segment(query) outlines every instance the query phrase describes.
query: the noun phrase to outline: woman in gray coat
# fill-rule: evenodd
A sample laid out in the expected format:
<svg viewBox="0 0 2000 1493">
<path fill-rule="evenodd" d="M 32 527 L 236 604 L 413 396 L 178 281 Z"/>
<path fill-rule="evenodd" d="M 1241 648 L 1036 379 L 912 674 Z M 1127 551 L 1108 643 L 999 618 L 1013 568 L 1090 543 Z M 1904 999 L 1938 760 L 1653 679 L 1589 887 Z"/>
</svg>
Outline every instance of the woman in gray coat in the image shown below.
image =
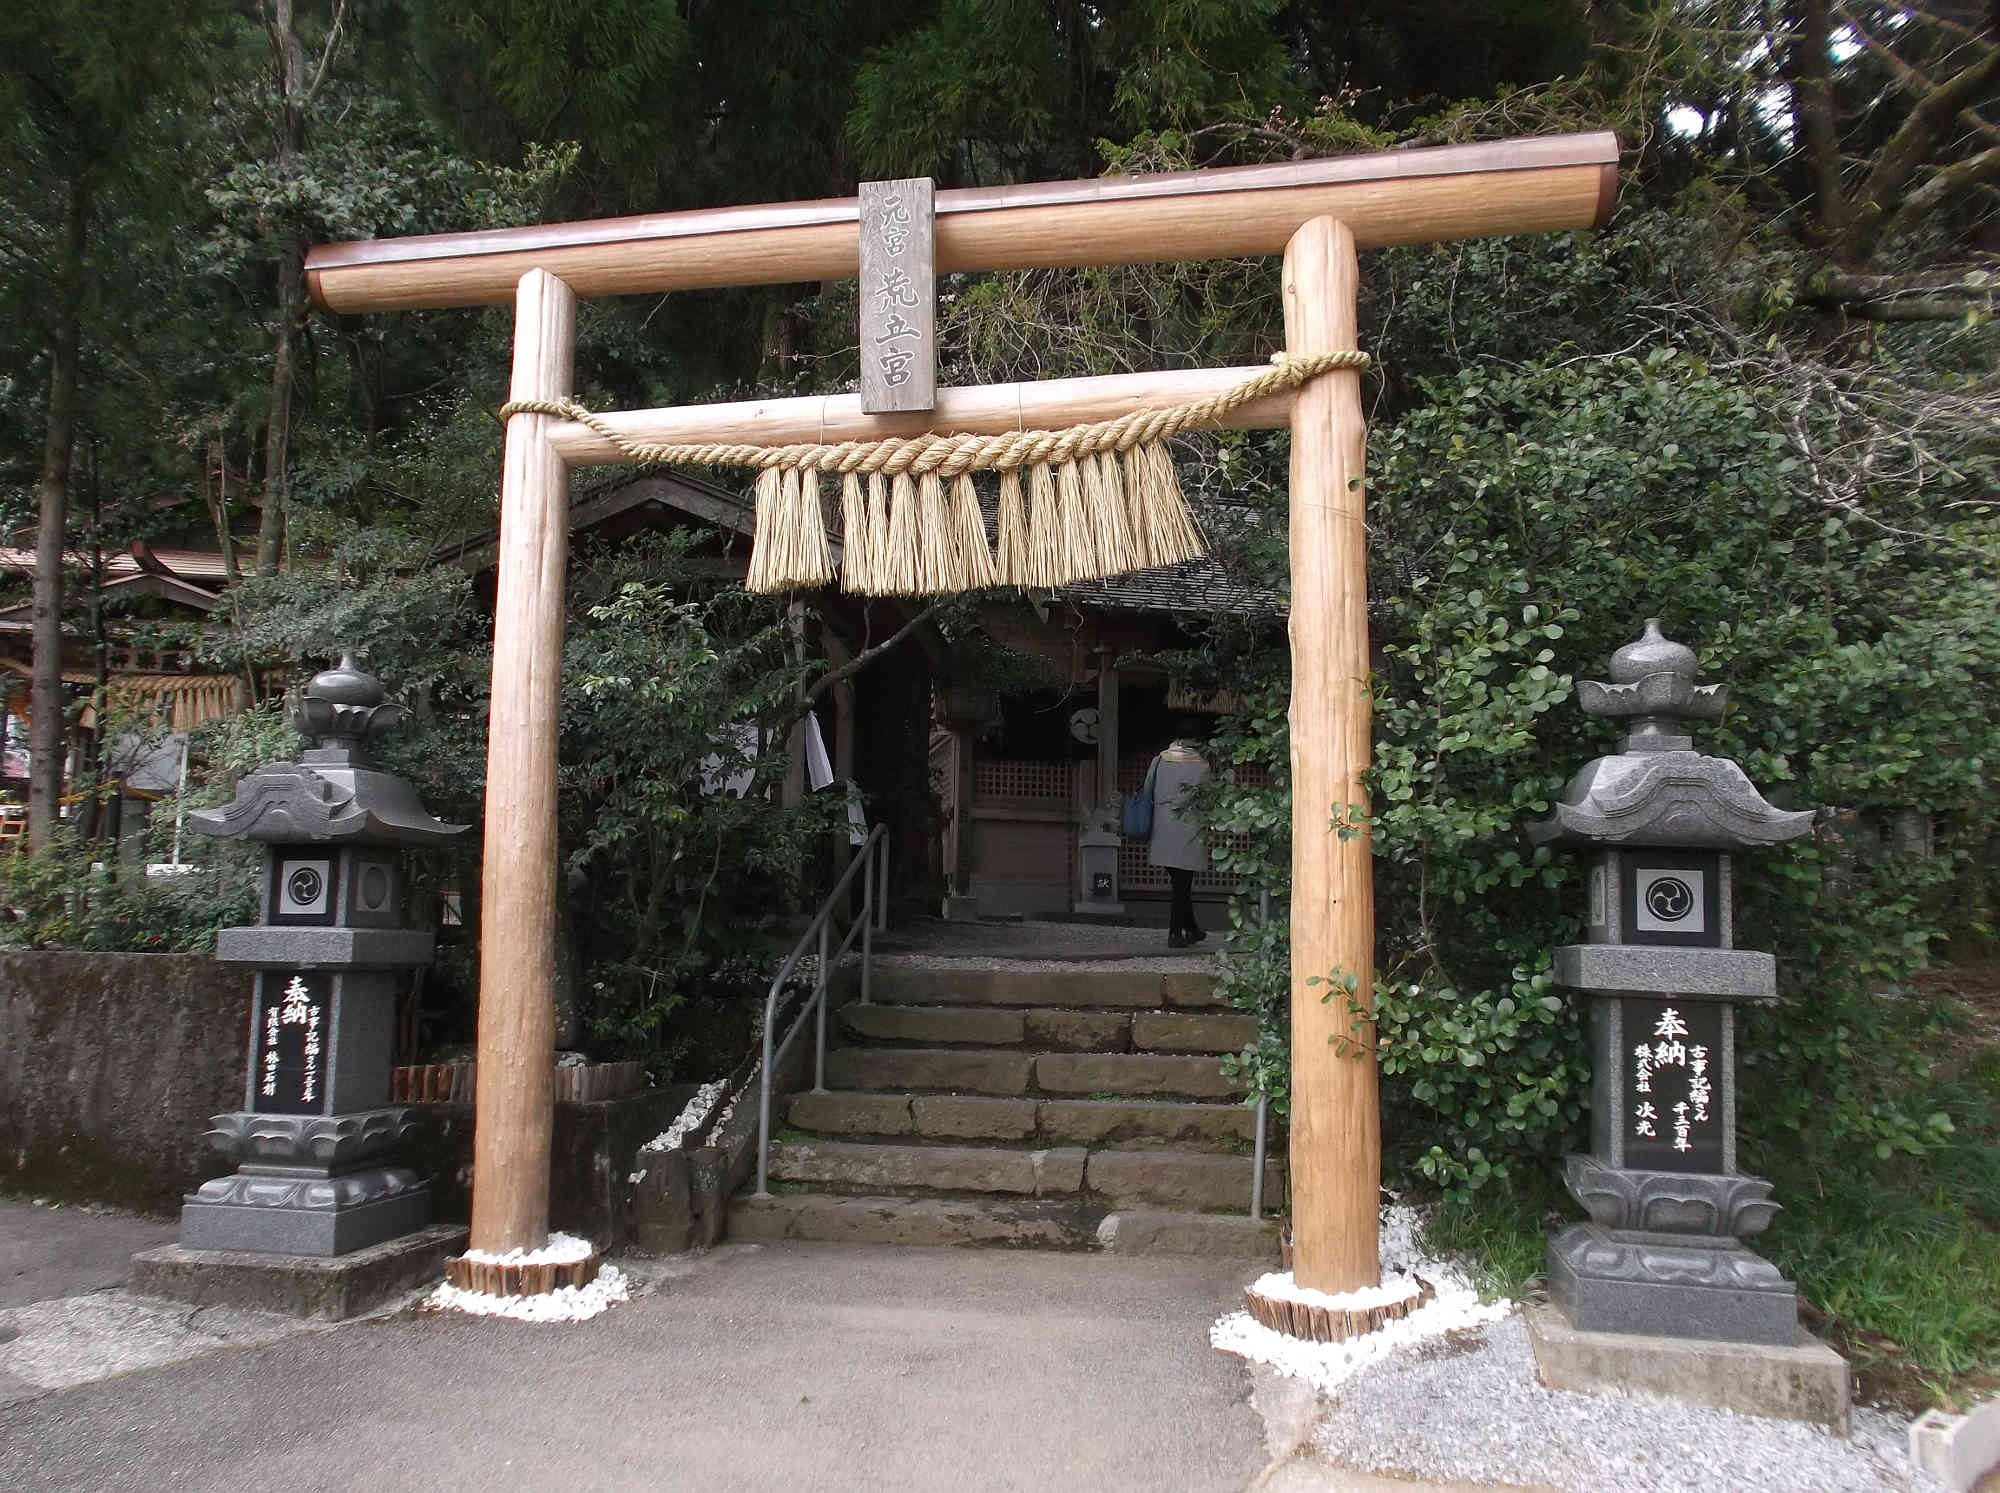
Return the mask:
<svg viewBox="0 0 2000 1493">
<path fill-rule="evenodd" d="M 1167 871 L 1171 887 L 1169 945 L 1176 948 L 1197 944 L 1207 937 L 1195 922 L 1192 892 L 1193 874 L 1210 866 L 1210 857 L 1198 824 L 1184 801 L 1189 790 L 1209 777 L 1209 767 L 1201 753 L 1195 731 L 1184 731 L 1150 764 L 1144 790 L 1154 799 L 1153 823 L 1149 841 L 1148 862 Z"/>
</svg>

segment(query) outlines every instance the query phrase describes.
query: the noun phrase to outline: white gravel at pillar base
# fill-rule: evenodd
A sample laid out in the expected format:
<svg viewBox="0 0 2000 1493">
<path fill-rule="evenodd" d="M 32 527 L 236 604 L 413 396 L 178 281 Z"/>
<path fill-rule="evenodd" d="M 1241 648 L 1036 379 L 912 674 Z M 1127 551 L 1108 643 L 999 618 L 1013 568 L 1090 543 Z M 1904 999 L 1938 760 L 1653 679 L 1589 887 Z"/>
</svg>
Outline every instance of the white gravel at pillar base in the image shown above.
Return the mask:
<svg viewBox="0 0 2000 1493">
<path fill-rule="evenodd" d="M 466 1249 L 461 1258 L 480 1264 L 502 1266 L 549 1265 L 577 1264 L 588 1258 L 595 1246 L 587 1239 L 560 1232 L 551 1232 L 543 1245 L 533 1250 L 515 1249 L 500 1253 L 475 1249 Z"/>
<path fill-rule="evenodd" d="M 1382 1284 L 1332 1295 L 1297 1285 L 1289 1271 L 1262 1276 L 1252 1289 L 1267 1297 L 1298 1300 L 1335 1310 L 1362 1310 L 1415 1295 L 1417 1273 L 1436 1288 L 1433 1301 L 1369 1334 L 1329 1343 L 1309 1342 L 1265 1327 L 1246 1312 L 1230 1313 L 1211 1325 L 1211 1346 L 1271 1367 L 1328 1394 L 1355 1373 L 1401 1347 L 1502 1319 L 1514 1309 L 1506 1299 L 1484 1304 L 1458 1267 L 1423 1256 L 1414 1243 L 1419 1220 L 1415 1209 L 1396 1204 L 1382 1210 Z"/>
<path fill-rule="evenodd" d="M 613 1265 L 604 1265 L 593 1280 L 581 1286 L 563 1287 L 546 1293 L 524 1296 L 503 1296 L 463 1290 L 446 1283 L 437 1286 L 425 1300 L 425 1306 L 480 1316 L 494 1316 L 533 1322 L 577 1322 L 595 1318 L 615 1304 L 630 1300 L 630 1287 L 626 1276 Z"/>
<path fill-rule="evenodd" d="M 435 1309 L 537 1322 L 575 1322 L 597 1317 L 614 1304 L 630 1300 L 630 1282 L 614 1265 L 602 1265 L 594 1279 L 580 1286 L 568 1286 L 533 1295 L 503 1295 L 465 1290 L 446 1282 L 439 1285 L 426 1297 L 422 1305 Z M 589 1240 L 560 1232 L 552 1232 L 543 1246 L 533 1250 L 514 1249 L 503 1253 L 468 1249 L 462 1257 L 480 1264 L 511 1266 L 576 1264 L 590 1257 L 596 1247 Z"/>
</svg>

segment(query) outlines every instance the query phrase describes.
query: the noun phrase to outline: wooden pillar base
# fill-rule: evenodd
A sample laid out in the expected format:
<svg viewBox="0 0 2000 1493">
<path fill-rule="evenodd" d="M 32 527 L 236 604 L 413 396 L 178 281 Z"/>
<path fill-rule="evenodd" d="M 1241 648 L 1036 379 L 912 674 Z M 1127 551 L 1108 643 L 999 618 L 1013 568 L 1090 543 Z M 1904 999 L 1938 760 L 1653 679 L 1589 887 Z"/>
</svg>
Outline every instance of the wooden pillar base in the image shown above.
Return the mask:
<svg viewBox="0 0 2000 1493">
<path fill-rule="evenodd" d="M 596 1279 L 602 1262 L 599 1253 L 594 1247 L 584 1259 L 561 1263 L 505 1264 L 459 1256 L 449 1257 L 445 1260 L 446 1279 L 451 1285 L 463 1290 L 498 1296 L 528 1296 L 545 1294 L 568 1287 L 580 1287 Z"/>
<path fill-rule="evenodd" d="M 1245 1287 L 1244 1298 L 1249 1315 L 1269 1329 L 1308 1341 L 1333 1342 L 1370 1334 L 1392 1321 L 1402 1319 L 1435 1299 L 1435 1285 L 1419 1276 L 1409 1276 L 1409 1295 L 1393 1300 L 1364 1306 L 1344 1307 L 1294 1300 L 1285 1296 L 1260 1292 L 1255 1286 Z"/>
</svg>

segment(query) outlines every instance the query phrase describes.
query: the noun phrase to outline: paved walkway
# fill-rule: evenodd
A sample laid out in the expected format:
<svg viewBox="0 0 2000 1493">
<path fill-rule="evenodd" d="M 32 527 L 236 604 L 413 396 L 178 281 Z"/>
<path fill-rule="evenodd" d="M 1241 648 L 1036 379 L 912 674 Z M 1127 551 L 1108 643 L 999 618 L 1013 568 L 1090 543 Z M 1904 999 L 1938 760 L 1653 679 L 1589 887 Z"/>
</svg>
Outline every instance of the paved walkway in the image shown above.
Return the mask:
<svg viewBox="0 0 2000 1493">
<path fill-rule="evenodd" d="M 408 1489 L 975 1490 L 1314 1490 L 1412 1487 L 1272 1461 L 1298 1445 L 1311 1425 L 1312 1398 L 1207 1347 L 1208 1324 L 1239 1299 L 1243 1264 L 1022 1252 L 739 1245 L 673 1261 L 630 1262 L 643 1294 L 590 1323 L 553 1326 L 402 1312 L 338 1327 L 150 1301 L 111 1286 L 116 1254 L 172 1234 L 171 1224 L 0 1201 L 0 1243 L 9 1248 L 9 1296 L 0 1311 L 0 1467 L 9 1490 Z"/>
</svg>

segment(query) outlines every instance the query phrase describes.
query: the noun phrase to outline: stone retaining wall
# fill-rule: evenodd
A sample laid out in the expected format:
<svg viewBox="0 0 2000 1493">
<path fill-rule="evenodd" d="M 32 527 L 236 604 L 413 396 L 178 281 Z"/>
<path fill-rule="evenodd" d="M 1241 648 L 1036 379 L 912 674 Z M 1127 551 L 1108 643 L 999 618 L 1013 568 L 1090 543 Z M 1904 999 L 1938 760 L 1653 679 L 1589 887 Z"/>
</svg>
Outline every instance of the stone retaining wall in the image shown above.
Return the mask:
<svg viewBox="0 0 2000 1493">
<path fill-rule="evenodd" d="M 183 1193 L 231 1168 L 202 1138 L 209 1115 L 242 1107 L 252 977 L 197 954 L 96 954 L 54 951 L 0 951 L 0 1186 L 40 1195 L 102 1201 L 151 1212 L 177 1213 Z"/>
<path fill-rule="evenodd" d="M 0 1188 L 69 1200 L 103 1202 L 159 1214 L 178 1214 L 184 1194 L 233 1167 L 203 1139 L 211 1115 L 242 1108 L 252 974 L 198 954 L 95 954 L 58 951 L 0 951 Z M 691 1083 L 606 1102 L 556 1105 L 551 1180 L 551 1226 L 586 1235 L 609 1248 L 633 1238 L 631 1164 L 639 1146 L 670 1124 L 696 1088 Z M 469 1104 L 413 1105 L 418 1125 L 399 1151 L 399 1161 L 431 1176 L 439 1220 L 462 1223 L 469 1216 L 473 1115 Z"/>
</svg>

